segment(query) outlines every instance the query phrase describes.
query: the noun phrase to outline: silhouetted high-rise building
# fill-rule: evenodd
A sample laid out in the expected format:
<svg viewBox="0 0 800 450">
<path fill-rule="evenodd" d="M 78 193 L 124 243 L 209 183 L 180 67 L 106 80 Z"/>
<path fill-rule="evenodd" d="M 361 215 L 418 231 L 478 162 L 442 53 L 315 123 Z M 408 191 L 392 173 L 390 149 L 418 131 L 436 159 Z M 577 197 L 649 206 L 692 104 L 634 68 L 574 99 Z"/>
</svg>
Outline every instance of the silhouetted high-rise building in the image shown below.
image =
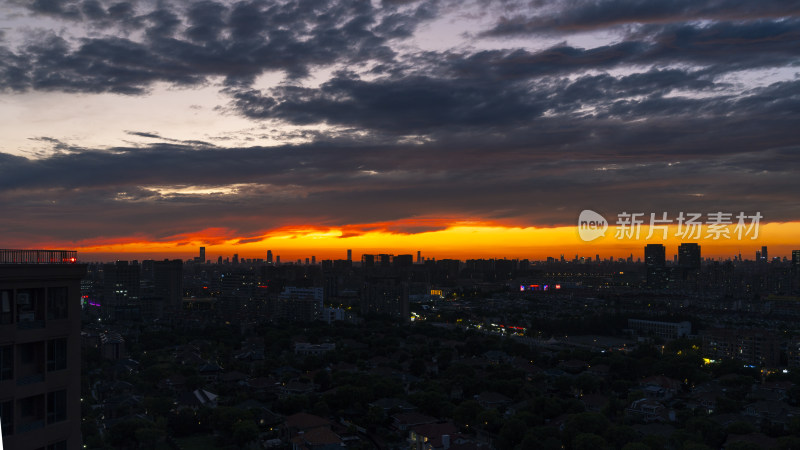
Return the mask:
<svg viewBox="0 0 800 450">
<path fill-rule="evenodd" d="M 386 254 L 379 254 L 378 257 L 379 263 L 380 261 L 380 266 L 386 268 L 391 266 L 391 261 L 392 255 Z"/>
<path fill-rule="evenodd" d="M 153 270 L 154 290 L 154 294 L 161 299 L 165 309 L 180 310 L 183 296 L 183 264 L 180 259 L 173 260 L 155 261 Z"/>
<path fill-rule="evenodd" d="M 792 253 L 792 266 L 794 269 L 796 273 L 800 273 L 800 250 L 793 250 Z"/>
<path fill-rule="evenodd" d="M 409 254 L 407 255 L 397 255 L 393 257 L 393 266 L 396 268 L 405 268 L 409 267 L 413 265 L 413 256 Z"/>
<path fill-rule="evenodd" d="M 347 251 L 347 259 L 348 261 L 352 261 L 352 251 L 353 250 L 349 249 Z"/>
<path fill-rule="evenodd" d="M 320 318 L 322 313 L 324 296 L 324 289 L 321 287 L 303 288 L 293 287 L 286 287 L 280 295 L 272 298 L 269 303 L 270 315 L 272 320 L 295 322 L 312 322 Z"/>
<path fill-rule="evenodd" d="M 82 277 L 86 274 L 86 265 L 75 263 L 77 254 L 73 251 L 25 250 L 0 250 L 0 418 L 2 425 L 4 449 L 65 449 L 76 450 L 81 448 L 81 412 L 80 399 L 81 383 L 80 286 Z"/>
<path fill-rule="evenodd" d="M 763 260 L 768 262 L 769 260 L 767 246 L 762 246 L 761 255 L 762 260 Z"/>
<path fill-rule="evenodd" d="M 644 261 L 647 266 L 665 266 L 665 246 L 662 244 L 646 244 L 644 252 Z"/>
<path fill-rule="evenodd" d="M 267 261 L 265 261 L 269 264 L 272 264 L 273 262 L 273 255 L 271 250 L 268 250 L 267 253 Z"/>
<path fill-rule="evenodd" d="M 418 263 L 422 263 L 421 252 L 422 251 L 417 251 L 417 258 L 416 262 Z"/>
<path fill-rule="evenodd" d="M 679 246 L 678 253 L 678 264 L 683 267 L 698 270 L 700 269 L 701 255 L 701 248 L 699 244 L 695 243 L 683 243 Z"/>
<path fill-rule="evenodd" d="M 409 309 L 409 283 L 401 281 L 399 277 L 389 276 L 378 276 L 376 277 L 368 277 L 362 290 L 361 307 L 362 314 L 368 314 L 372 313 L 397 318 L 403 321 L 409 321 L 410 314 Z"/>
<path fill-rule="evenodd" d="M 668 277 L 668 272 L 666 266 L 665 246 L 662 244 L 646 244 L 644 251 L 644 260 L 646 268 L 646 281 L 648 286 L 652 288 L 661 288 L 665 287 Z"/>
<path fill-rule="evenodd" d="M 206 262 L 206 258 L 205 247 L 200 247 L 199 252 L 199 262 L 204 264 Z"/>
<path fill-rule="evenodd" d="M 362 254 L 362 267 L 365 268 L 370 268 L 374 267 L 375 263 L 375 257 L 374 255 Z"/>
<path fill-rule="evenodd" d="M 239 258 L 238 253 L 233 255 L 233 264 L 238 264 L 239 262 Z"/>
<path fill-rule="evenodd" d="M 104 293 L 102 307 L 103 313 L 107 316 L 113 318 L 126 318 L 136 316 L 140 313 L 140 267 L 137 262 L 119 261 L 103 265 L 103 279 Z"/>
</svg>

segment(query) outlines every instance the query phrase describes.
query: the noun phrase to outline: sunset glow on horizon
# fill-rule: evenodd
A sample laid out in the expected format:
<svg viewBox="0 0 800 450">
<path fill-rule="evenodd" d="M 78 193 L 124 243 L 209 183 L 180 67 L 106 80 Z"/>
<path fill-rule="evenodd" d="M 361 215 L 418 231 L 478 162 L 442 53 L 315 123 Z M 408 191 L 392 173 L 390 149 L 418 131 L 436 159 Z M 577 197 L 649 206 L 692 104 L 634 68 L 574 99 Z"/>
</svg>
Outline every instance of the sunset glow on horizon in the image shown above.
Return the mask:
<svg viewBox="0 0 800 450">
<path fill-rule="evenodd" d="M 215 236 L 211 239 L 205 239 L 199 234 L 187 240 L 157 242 L 133 241 L 96 245 L 60 246 L 78 250 L 82 261 L 101 261 L 119 259 L 162 259 L 167 258 L 190 259 L 197 255 L 198 247 L 205 246 L 207 258 L 213 262 L 220 256 L 224 259 L 236 254 L 241 258 L 265 259 L 267 250 L 281 256 L 282 262 L 289 263 L 314 256 L 319 261 L 326 259 L 345 259 L 347 250 L 352 248 L 354 260 L 360 260 L 361 254 L 413 254 L 421 250 L 423 258 L 450 259 L 509 258 L 543 260 L 549 257 L 559 258 L 562 254 L 569 260 L 576 256 L 594 259 L 597 254 L 603 259 L 610 257 L 623 258 L 633 255 L 634 259 L 641 258 L 645 244 L 665 244 L 668 256 L 677 253 L 677 247 L 683 242 L 696 242 L 701 244 L 703 258 L 725 259 L 737 256 L 741 253 L 744 259 L 753 259 L 754 252 L 768 245 L 772 257 L 791 257 L 791 251 L 797 249 L 796 237 L 800 231 L 800 222 L 761 224 L 758 239 L 714 239 L 708 238 L 683 240 L 675 236 L 676 227 L 670 226 L 668 239 L 662 240 L 660 230 L 647 240 L 648 226 L 641 227 L 640 239 L 616 239 L 616 226 L 611 225 L 605 236 L 591 242 L 583 242 L 578 235 L 576 227 L 525 228 L 482 224 L 457 224 L 439 230 L 414 233 L 371 231 L 354 234 L 346 228 L 287 227 L 270 233 L 261 239 L 244 242 L 237 238 L 225 239 Z"/>
</svg>

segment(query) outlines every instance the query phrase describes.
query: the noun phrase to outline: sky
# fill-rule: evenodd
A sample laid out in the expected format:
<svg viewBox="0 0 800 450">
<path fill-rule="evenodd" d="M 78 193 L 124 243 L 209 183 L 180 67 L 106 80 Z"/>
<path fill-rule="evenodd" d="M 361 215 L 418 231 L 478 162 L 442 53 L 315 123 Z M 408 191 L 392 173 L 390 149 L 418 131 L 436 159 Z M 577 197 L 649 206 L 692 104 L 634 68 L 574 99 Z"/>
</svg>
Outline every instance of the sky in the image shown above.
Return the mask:
<svg viewBox="0 0 800 450">
<path fill-rule="evenodd" d="M 88 257 L 188 257 L 205 245 L 209 256 L 265 257 L 267 248 L 287 258 L 343 258 L 348 247 L 356 253 L 422 253 L 429 257 L 465 257 L 641 256 L 643 244 L 662 240 L 615 239 L 619 214 L 634 212 L 676 219 L 681 212 L 720 213 L 741 214 L 762 216 L 758 239 L 700 238 L 705 256 L 725 257 L 769 245 L 771 256 L 788 256 L 800 243 L 800 1 L 774 0 L 568 0 L 202 1 L 7 0 L 0 4 L 0 246 L 7 248 L 68 248 Z M 600 212 L 612 226 L 606 236 L 589 243 L 579 239 L 577 223 L 581 210 Z M 680 244 L 674 222 L 669 230 L 668 255 Z"/>
</svg>

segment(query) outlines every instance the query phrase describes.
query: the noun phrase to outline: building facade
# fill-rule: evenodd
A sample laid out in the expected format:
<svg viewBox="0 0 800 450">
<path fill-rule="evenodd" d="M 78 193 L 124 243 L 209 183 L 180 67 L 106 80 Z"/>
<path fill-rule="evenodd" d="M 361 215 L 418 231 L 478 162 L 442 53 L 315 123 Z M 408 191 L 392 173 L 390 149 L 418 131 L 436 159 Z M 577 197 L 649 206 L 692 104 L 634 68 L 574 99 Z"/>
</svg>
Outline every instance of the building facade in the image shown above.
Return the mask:
<svg viewBox="0 0 800 450">
<path fill-rule="evenodd" d="M 80 282 L 86 271 L 86 265 L 76 263 L 76 253 L 67 251 L 16 251 L 2 250 L 0 254 L 0 415 L 5 449 L 77 449 L 81 447 L 80 368 Z M 21 258 L 17 256 L 34 254 L 38 256 Z"/>
</svg>

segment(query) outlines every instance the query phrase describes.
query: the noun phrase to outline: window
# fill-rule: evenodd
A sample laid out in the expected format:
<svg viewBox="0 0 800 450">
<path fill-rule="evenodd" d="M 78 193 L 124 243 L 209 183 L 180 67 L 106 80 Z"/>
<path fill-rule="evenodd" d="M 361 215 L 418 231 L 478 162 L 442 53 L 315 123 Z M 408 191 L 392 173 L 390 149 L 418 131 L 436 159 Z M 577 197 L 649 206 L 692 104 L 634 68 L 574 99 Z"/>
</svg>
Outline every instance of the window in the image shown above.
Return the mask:
<svg viewBox="0 0 800 450">
<path fill-rule="evenodd" d="M 2 290 L 0 293 L 0 325 L 12 324 L 13 312 L 13 290 Z"/>
<path fill-rule="evenodd" d="M 16 313 L 18 326 L 24 328 L 38 328 L 43 326 L 44 312 L 43 308 L 44 304 L 43 299 L 44 289 L 21 289 L 16 291 Z"/>
<path fill-rule="evenodd" d="M 68 315 L 68 302 L 67 287 L 52 287 L 47 290 L 47 320 L 62 319 L 66 319 Z"/>
<path fill-rule="evenodd" d="M 0 423 L 2 423 L 2 435 L 9 435 L 13 433 L 14 420 L 14 404 L 13 400 L 8 400 L 10 401 L 0 402 Z"/>
<path fill-rule="evenodd" d="M 45 395 L 42 394 L 20 399 L 17 400 L 18 416 L 17 414 L 16 433 L 20 434 L 30 432 L 41 429 L 45 426 Z"/>
<path fill-rule="evenodd" d="M 14 375 L 13 370 L 14 355 L 13 352 L 13 345 L 6 345 L 4 346 L 0 346 L 0 381 L 12 379 Z"/>
<path fill-rule="evenodd" d="M 47 423 L 50 424 L 66 420 L 66 390 L 61 390 L 48 393 L 47 396 Z"/>
<path fill-rule="evenodd" d="M 47 371 L 49 372 L 66 369 L 67 361 L 67 342 L 66 338 L 49 340 L 47 344 Z"/>
</svg>

